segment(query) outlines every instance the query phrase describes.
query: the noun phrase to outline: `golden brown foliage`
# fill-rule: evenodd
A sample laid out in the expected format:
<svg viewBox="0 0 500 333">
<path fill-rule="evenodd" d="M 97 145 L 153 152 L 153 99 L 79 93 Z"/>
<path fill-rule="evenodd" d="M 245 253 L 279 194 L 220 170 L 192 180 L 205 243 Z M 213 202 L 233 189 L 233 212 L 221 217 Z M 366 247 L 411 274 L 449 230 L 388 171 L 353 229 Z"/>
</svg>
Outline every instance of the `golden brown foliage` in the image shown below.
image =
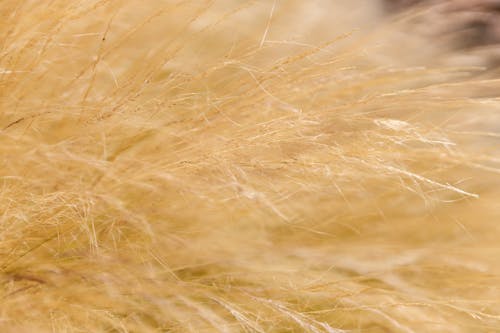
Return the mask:
<svg viewBox="0 0 500 333">
<path fill-rule="evenodd" d="M 360 1 L 238 1 L 234 0 L 148 1 L 9 0 L 0 2 L 0 111 L 1 200 L 0 205 L 0 332 L 496 332 L 500 326 L 500 190 L 499 80 L 477 67 L 450 67 L 450 55 L 403 33 L 404 23 L 378 24 L 372 7 L 357 11 Z"/>
</svg>

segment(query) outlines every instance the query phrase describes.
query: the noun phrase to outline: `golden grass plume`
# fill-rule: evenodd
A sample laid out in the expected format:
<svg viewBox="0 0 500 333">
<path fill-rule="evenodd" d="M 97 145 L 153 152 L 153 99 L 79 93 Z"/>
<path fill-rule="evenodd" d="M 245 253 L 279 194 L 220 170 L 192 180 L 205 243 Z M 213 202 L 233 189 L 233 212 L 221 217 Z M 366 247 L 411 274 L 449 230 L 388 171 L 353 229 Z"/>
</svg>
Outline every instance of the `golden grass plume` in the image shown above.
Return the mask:
<svg viewBox="0 0 500 333">
<path fill-rule="evenodd" d="M 405 19 L 382 23 L 375 2 L 357 1 L 129 0 L 47 1 L 1 1 L 0 112 L 1 199 L 0 204 L 0 332 L 276 332 L 500 332 L 500 152 L 500 82 L 494 72 L 459 64 L 460 54 L 447 52 L 421 37 L 407 33 L 411 28 Z"/>
</svg>

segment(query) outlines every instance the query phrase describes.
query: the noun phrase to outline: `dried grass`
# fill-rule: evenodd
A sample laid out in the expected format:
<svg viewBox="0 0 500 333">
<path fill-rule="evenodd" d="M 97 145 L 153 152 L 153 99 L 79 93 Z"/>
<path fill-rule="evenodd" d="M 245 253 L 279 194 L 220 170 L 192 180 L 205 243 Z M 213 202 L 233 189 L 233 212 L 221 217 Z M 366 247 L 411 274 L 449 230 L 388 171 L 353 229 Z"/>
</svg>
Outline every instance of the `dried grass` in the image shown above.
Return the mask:
<svg viewBox="0 0 500 333">
<path fill-rule="evenodd" d="M 0 204 L 0 332 L 493 332 L 500 331 L 500 228 L 499 79 L 478 67 L 449 66 L 450 55 L 420 39 L 400 33 L 409 27 L 402 22 L 380 24 L 372 8 L 358 7 L 364 1 L 114 1 L 9 1 L 1 1 L 0 106 L 1 199 Z"/>
</svg>

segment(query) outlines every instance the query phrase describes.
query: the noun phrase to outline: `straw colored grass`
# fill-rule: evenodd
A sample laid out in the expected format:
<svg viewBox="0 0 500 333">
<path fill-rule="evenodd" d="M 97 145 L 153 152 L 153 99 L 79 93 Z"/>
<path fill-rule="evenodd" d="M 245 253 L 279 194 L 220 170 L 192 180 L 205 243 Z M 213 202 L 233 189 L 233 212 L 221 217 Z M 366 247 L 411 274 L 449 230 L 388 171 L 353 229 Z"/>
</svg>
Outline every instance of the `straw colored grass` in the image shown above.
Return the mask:
<svg viewBox="0 0 500 333">
<path fill-rule="evenodd" d="M 500 153 L 500 80 L 478 67 L 457 66 L 458 51 L 450 54 L 420 37 L 412 38 L 405 20 L 382 23 L 373 1 L 239 1 L 234 0 L 150 1 L 27 1 L 8 0 L 0 2 L 0 164 L 0 331 L 6 333 L 43 332 L 296 332 L 329 333 L 352 332 L 498 332 L 500 327 Z"/>
</svg>

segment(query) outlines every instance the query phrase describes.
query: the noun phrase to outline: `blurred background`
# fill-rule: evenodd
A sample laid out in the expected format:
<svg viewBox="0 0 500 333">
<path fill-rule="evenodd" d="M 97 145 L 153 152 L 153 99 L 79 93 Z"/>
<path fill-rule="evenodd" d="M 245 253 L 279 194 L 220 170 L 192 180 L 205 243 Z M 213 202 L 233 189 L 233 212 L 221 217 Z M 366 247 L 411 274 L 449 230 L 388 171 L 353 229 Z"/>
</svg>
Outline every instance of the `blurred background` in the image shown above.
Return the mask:
<svg viewBox="0 0 500 333">
<path fill-rule="evenodd" d="M 462 60 L 467 60 L 472 63 L 479 62 L 488 66 L 495 66 L 499 64 L 500 56 L 499 44 L 500 40 L 500 1 L 495 0 L 382 0 L 383 13 L 396 17 L 404 17 L 412 22 L 415 29 L 410 32 L 432 37 L 437 44 L 443 44 L 455 50 L 464 50 Z"/>
</svg>

